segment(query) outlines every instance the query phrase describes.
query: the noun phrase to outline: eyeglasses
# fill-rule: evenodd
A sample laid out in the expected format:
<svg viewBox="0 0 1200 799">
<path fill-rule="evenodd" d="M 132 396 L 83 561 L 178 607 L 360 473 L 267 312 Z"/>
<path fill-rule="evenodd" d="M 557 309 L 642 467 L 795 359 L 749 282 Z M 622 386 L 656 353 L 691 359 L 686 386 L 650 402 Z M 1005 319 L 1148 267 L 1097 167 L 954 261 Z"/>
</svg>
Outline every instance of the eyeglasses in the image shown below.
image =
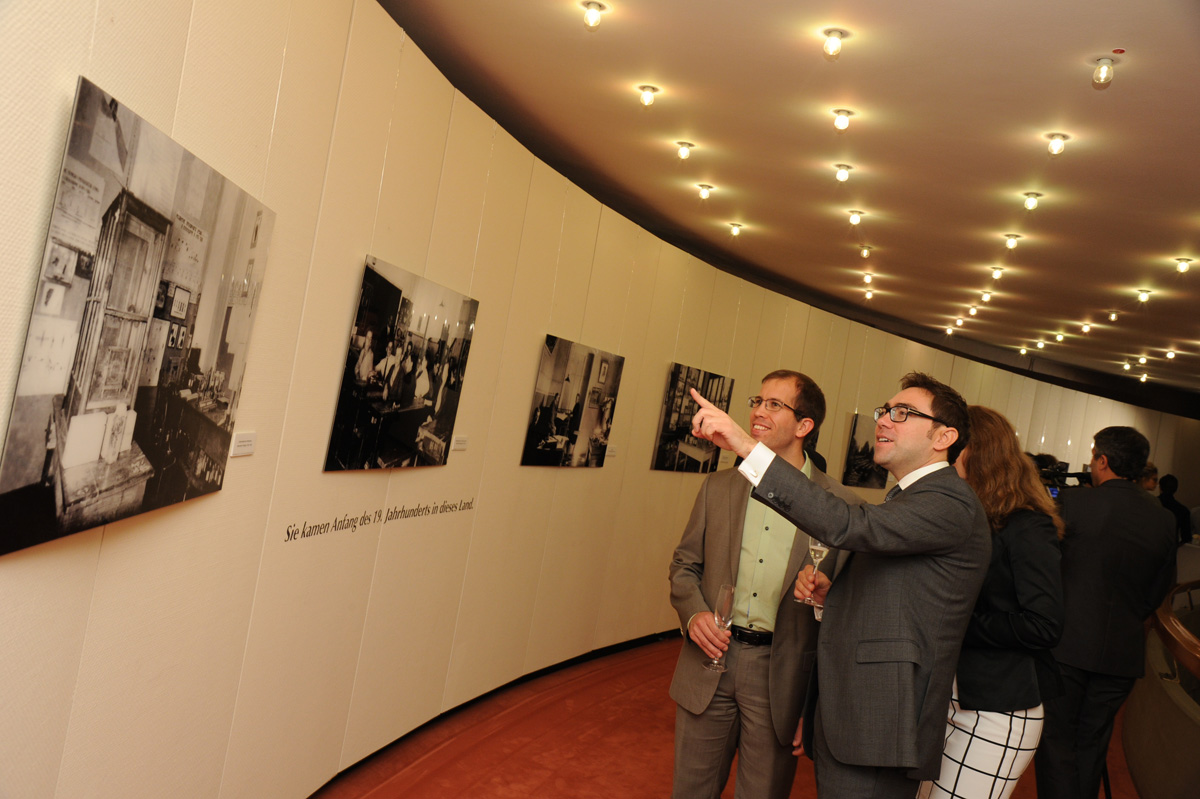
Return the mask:
<svg viewBox="0 0 1200 799">
<path fill-rule="evenodd" d="M 753 396 L 748 398 L 747 403 L 750 408 L 756 408 L 762 405 L 769 411 L 776 412 L 786 409 L 803 418 L 800 412 L 794 408 L 776 399 L 765 399 L 760 396 Z"/>
<path fill-rule="evenodd" d="M 934 416 L 921 412 L 903 405 L 891 406 L 885 406 L 874 409 L 874 418 L 877 422 L 884 414 L 888 415 L 892 422 L 899 423 L 906 421 L 909 416 L 914 416 L 929 419 L 933 421 L 946 426 L 950 426 L 947 422 Z"/>
</svg>

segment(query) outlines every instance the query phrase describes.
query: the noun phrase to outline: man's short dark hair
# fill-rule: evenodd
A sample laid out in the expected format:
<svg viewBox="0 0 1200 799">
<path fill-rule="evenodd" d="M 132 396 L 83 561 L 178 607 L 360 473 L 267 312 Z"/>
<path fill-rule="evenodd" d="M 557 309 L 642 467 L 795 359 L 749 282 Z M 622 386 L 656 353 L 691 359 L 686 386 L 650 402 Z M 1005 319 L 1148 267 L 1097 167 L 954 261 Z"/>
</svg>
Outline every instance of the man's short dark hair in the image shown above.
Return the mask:
<svg viewBox="0 0 1200 799">
<path fill-rule="evenodd" d="M 796 386 L 797 392 L 791 406 L 796 409 L 797 420 L 808 418 L 813 421 L 813 429 L 808 436 L 814 436 L 818 432 L 826 414 L 826 402 L 824 394 L 818 385 L 808 376 L 797 371 L 780 369 L 771 372 L 762 379 L 763 384 L 769 380 L 792 380 Z"/>
<path fill-rule="evenodd" d="M 1095 434 L 1093 441 L 1093 452 L 1095 456 L 1104 455 L 1107 460 L 1108 468 L 1120 478 L 1136 481 L 1140 478 L 1148 460 L 1150 446 L 1146 437 L 1135 428 L 1124 426 L 1112 426 L 1103 429 Z"/>
<path fill-rule="evenodd" d="M 1179 483 L 1178 478 L 1172 474 L 1167 474 L 1161 478 L 1159 484 L 1160 494 L 1169 496 L 1175 494 L 1178 489 Z"/>
<path fill-rule="evenodd" d="M 955 429 L 958 434 L 957 440 L 947 449 L 948 463 L 954 464 L 962 450 L 967 446 L 970 436 L 968 407 L 966 402 L 956 390 L 925 373 L 917 372 L 910 372 L 901 379 L 901 389 L 915 388 L 927 391 L 932 395 L 931 412 L 947 426 Z"/>
</svg>

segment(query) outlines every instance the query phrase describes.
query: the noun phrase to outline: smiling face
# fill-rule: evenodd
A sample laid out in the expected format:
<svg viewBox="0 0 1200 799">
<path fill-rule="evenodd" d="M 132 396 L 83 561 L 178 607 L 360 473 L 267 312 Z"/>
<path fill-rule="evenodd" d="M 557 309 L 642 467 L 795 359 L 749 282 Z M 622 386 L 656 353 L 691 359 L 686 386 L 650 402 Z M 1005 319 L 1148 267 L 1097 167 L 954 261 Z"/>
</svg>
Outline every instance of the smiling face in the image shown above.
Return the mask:
<svg viewBox="0 0 1200 799">
<path fill-rule="evenodd" d="M 750 411 L 750 435 L 770 448 L 776 454 L 784 457 L 802 455 L 804 438 L 812 428 L 812 419 L 805 418 L 798 421 L 794 413 L 786 407 L 776 411 L 768 411 L 765 402 Z M 759 395 L 765 400 L 773 399 L 792 407 L 798 407 L 797 388 L 793 380 L 786 379 L 773 379 L 763 382 Z"/>
<path fill-rule="evenodd" d="M 947 458 L 946 450 L 957 438 L 957 431 L 926 418 L 911 415 L 902 423 L 893 422 L 888 414 L 883 414 L 876 423 L 874 462 L 886 468 L 897 480 L 919 468 Z M 924 414 L 932 415 L 932 393 L 920 388 L 909 388 L 901 391 L 888 402 L 889 407 L 904 406 Z"/>
</svg>

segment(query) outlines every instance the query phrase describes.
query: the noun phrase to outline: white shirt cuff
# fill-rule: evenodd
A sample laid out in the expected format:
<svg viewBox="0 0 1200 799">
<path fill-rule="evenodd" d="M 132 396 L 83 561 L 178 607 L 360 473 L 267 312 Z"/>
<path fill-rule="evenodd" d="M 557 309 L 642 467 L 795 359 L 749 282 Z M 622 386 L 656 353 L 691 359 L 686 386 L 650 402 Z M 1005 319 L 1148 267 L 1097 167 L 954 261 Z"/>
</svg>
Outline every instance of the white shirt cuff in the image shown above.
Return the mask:
<svg viewBox="0 0 1200 799">
<path fill-rule="evenodd" d="M 773 461 L 775 454 L 771 449 L 759 441 L 749 455 L 748 455 L 737 468 L 742 474 L 753 486 L 757 487 L 766 471 Z"/>
</svg>

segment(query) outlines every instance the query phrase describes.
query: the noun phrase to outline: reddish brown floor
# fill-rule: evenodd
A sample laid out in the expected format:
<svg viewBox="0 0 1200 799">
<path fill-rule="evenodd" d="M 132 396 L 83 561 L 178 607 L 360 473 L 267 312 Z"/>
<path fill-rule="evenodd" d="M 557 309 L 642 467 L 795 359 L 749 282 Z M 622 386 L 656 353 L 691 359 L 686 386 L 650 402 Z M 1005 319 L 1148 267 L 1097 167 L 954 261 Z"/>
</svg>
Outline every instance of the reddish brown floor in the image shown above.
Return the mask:
<svg viewBox="0 0 1200 799">
<path fill-rule="evenodd" d="M 673 637 L 567 667 L 498 691 L 429 723 L 343 773 L 313 795 L 312 799 L 499 799 L 534 797 L 545 799 L 659 799 L 670 796 L 675 705 L 666 694 L 681 641 Z M 1137 799 L 1120 746 L 1120 717 L 1108 759 L 1114 799 Z M 815 799 L 811 760 L 801 757 L 792 799 Z M 1013 799 L 1036 799 L 1031 769 L 1018 785 Z M 733 797 L 732 783 L 722 797 Z"/>
</svg>

